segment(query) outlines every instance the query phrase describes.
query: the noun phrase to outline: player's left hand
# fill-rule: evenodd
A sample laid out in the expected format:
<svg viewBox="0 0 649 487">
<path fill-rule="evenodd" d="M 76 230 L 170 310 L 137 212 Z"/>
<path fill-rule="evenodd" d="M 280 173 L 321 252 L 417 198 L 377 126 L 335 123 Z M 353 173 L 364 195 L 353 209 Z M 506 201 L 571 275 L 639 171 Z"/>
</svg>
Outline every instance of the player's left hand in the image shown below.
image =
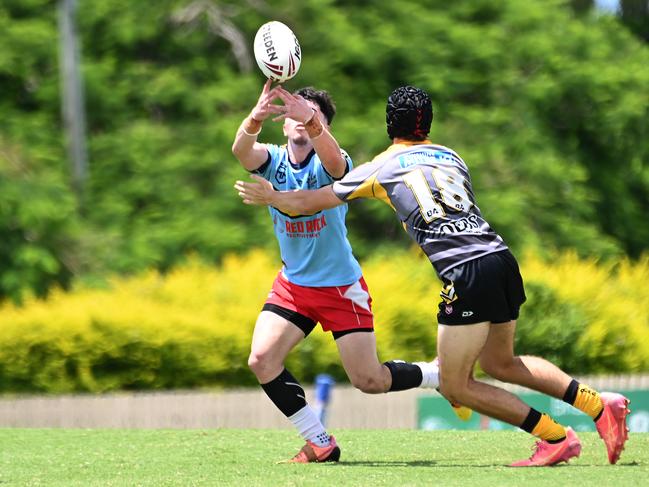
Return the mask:
<svg viewBox="0 0 649 487">
<path fill-rule="evenodd" d="M 272 119 L 275 121 L 280 121 L 289 118 L 301 123 L 306 123 L 315 115 L 314 110 L 302 96 L 292 94 L 280 86 L 276 86 L 275 91 L 276 98 L 282 99 L 283 105 L 272 104 L 268 105 L 269 111 L 280 115 Z"/>
<path fill-rule="evenodd" d="M 258 205 L 263 206 L 270 205 L 272 201 L 272 197 L 275 191 L 271 183 L 258 175 L 252 174 L 250 177 L 258 182 L 246 182 L 238 180 L 235 184 L 234 187 L 245 204 L 252 205 Z"/>
</svg>

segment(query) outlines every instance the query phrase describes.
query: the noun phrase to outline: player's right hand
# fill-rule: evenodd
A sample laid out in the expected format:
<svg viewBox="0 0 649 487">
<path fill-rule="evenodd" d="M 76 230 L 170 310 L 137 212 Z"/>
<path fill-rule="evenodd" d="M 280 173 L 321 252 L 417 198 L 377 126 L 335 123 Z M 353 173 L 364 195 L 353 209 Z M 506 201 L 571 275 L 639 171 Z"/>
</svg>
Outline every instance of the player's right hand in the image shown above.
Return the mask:
<svg viewBox="0 0 649 487">
<path fill-rule="evenodd" d="M 250 115 L 254 120 L 263 121 L 270 116 L 274 112 L 271 112 L 269 106 L 274 99 L 278 97 L 278 91 L 280 88 L 280 84 L 271 89 L 272 80 L 268 79 L 264 85 L 261 93 L 256 105 L 252 110 Z"/>
</svg>

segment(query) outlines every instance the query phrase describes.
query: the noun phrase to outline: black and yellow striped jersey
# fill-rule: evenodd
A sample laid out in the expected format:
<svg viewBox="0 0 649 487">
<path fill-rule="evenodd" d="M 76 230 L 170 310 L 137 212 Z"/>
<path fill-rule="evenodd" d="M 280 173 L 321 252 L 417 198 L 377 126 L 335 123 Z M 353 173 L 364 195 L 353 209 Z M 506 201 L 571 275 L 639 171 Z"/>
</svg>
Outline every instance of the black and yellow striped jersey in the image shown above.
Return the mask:
<svg viewBox="0 0 649 487">
<path fill-rule="evenodd" d="M 344 202 L 359 198 L 374 198 L 382 200 L 394 209 L 407 232 L 425 252 L 440 277 L 450 269 L 464 262 L 495 252 L 508 249 L 503 240 L 485 221 L 476 205 L 468 169 L 459 155 L 449 148 L 425 141 L 416 143 L 395 144 L 369 162 L 354 169 L 341 180 L 333 183 L 334 194 Z"/>
</svg>

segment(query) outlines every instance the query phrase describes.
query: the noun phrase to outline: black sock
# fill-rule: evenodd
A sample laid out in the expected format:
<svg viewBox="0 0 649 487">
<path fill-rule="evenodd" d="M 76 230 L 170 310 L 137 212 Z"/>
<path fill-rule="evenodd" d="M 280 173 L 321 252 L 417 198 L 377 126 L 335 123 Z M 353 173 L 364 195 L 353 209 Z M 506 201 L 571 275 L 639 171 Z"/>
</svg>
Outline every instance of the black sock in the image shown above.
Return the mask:
<svg viewBox="0 0 649 487">
<path fill-rule="evenodd" d="M 541 419 L 542 416 L 541 413 L 533 408 L 530 408 L 530 411 L 524 421 L 520 426 L 521 429 L 531 434 L 534 429 Z"/>
<path fill-rule="evenodd" d="M 579 387 L 579 383 L 573 379 L 569 385 L 563 397 L 563 401 L 571 405 L 575 403 Z"/>
<path fill-rule="evenodd" d="M 551 417 L 532 408 L 531 408 L 526 418 L 520 426 L 521 429 L 549 443 L 553 444 L 561 442 L 566 439 L 566 432 L 565 428 L 554 421 Z"/>
<path fill-rule="evenodd" d="M 422 383 L 423 377 L 420 367 L 411 363 L 400 361 L 389 361 L 384 363 L 390 371 L 392 378 L 392 383 L 389 391 L 398 391 L 405 390 L 417 387 Z"/>
<path fill-rule="evenodd" d="M 279 376 L 267 383 L 260 385 L 271 400 L 276 406 L 288 418 L 307 405 L 303 388 L 287 369 L 283 369 Z"/>
</svg>

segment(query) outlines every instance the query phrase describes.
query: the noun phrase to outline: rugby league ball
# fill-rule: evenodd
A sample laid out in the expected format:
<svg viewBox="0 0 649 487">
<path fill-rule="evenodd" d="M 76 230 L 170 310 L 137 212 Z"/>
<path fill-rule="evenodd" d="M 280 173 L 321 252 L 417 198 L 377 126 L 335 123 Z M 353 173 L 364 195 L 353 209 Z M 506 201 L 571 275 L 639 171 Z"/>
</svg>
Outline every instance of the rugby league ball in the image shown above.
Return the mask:
<svg viewBox="0 0 649 487">
<path fill-rule="evenodd" d="M 295 76 L 300 68 L 301 62 L 301 49 L 297 38 L 288 26 L 278 21 L 272 21 L 262 25 L 257 32 L 254 41 L 254 54 L 258 65 L 264 75 L 274 81 L 279 82 L 283 82 Z"/>
</svg>

